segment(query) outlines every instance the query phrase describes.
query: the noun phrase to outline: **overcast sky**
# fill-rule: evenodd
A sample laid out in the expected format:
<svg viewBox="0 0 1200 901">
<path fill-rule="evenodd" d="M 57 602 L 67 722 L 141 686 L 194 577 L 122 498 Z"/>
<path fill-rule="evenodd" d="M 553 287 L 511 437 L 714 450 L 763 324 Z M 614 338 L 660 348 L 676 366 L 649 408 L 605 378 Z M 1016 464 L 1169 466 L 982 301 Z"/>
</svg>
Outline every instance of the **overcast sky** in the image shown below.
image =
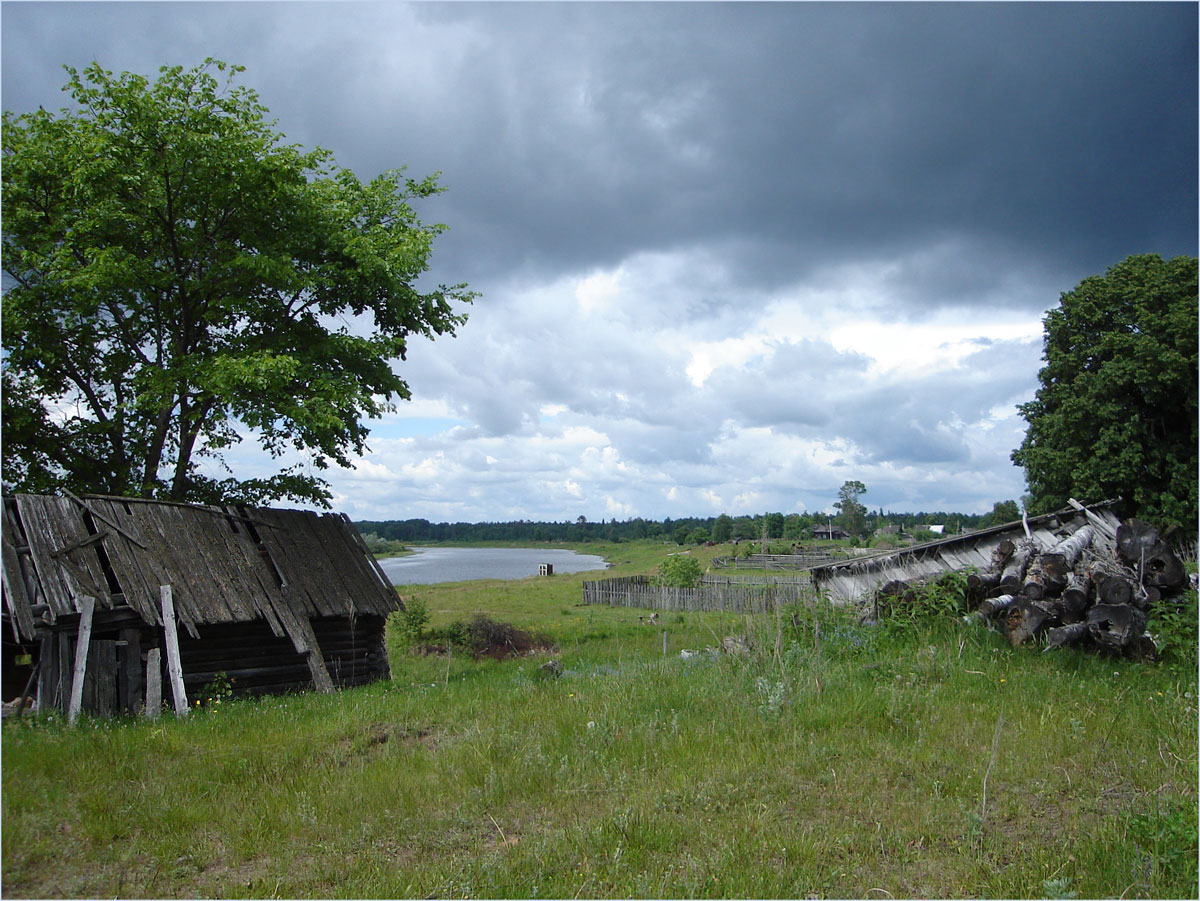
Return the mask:
<svg viewBox="0 0 1200 901">
<path fill-rule="evenodd" d="M 934 4 L 4 3 L 2 7 L 2 108 L 14 111 L 65 106 L 63 63 L 153 74 L 164 64 L 195 65 L 210 56 L 239 64 L 291 142 L 325 147 L 363 179 L 405 164 L 411 176 L 440 171 L 447 192 L 420 209 L 424 219 L 449 226 L 435 247 L 431 282 L 466 282 L 481 294 L 456 337 L 416 343 L 400 368 L 414 399 L 373 427 L 369 453 L 351 470 L 331 473 L 336 508 L 357 519 L 497 520 L 706 516 L 829 510 L 843 481 L 862 480 L 871 509 L 982 512 L 1025 489 L 1008 456 L 1025 432 L 1015 406 L 1033 397 L 1041 358 L 1042 315 L 1081 280 L 1135 253 L 1197 253 L 1197 5 L 1193 3 Z M 228 457 L 241 477 L 263 474 L 271 462 L 247 445 Z"/>
</svg>

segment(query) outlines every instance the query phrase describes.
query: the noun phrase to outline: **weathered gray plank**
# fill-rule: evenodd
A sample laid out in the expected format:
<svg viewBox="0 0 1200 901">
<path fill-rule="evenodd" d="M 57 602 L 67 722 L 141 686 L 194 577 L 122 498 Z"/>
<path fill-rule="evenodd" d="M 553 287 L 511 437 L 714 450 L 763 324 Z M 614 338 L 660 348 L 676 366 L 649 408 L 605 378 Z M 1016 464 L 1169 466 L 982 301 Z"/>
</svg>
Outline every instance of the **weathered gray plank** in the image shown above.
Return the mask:
<svg viewBox="0 0 1200 901">
<path fill-rule="evenodd" d="M 83 691 L 95 601 L 92 596 L 84 596 L 79 599 L 81 617 L 77 636 L 70 699 L 67 713 L 68 723 L 74 723 L 80 711 L 83 695 Z"/>
<path fill-rule="evenodd" d="M 186 715 L 188 711 L 186 694 L 184 688 L 179 648 L 172 585 L 166 584 L 161 587 L 161 608 L 164 636 L 164 643 L 167 651 L 168 669 L 176 715 Z"/>
<path fill-rule="evenodd" d="M 9 523 L 6 514 L 4 531 L 2 538 L 2 582 L 4 599 L 10 615 L 15 637 L 18 642 L 24 639 L 28 640 L 33 638 L 35 625 L 32 613 L 33 599 L 27 589 L 25 565 L 17 551 L 14 542 L 13 524 Z"/>
<path fill-rule="evenodd" d="M 145 716 L 156 719 L 161 713 L 161 681 L 162 677 L 161 664 L 161 648 L 155 647 L 147 651 L 146 672 L 146 691 Z"/>
<path fill-rule="evenodd" d="M 47 603 L 54 617 L 75 612 L 74 598 L 86 594 L 99 594 L 103 589 L 103 585 L 81 586 L 77 580 L 54 561 L 51 555 L 61 545 L 86 535 L 81 520 L 74 532 L 65 536 L 57 526 L 53 515 L 54 507 L 60 504 L 72 507 L 67 501 L 57 498 L 17 496 L 18 511 L 31 549 L 31 559 Z"/>
</svg>

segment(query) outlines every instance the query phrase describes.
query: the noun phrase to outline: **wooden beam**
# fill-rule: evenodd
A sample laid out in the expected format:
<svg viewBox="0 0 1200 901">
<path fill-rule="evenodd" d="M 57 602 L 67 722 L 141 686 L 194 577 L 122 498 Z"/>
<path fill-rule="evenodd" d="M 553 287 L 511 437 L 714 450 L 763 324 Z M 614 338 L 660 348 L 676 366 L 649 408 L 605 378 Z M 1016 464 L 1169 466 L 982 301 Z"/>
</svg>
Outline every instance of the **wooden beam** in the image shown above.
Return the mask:
<svg viewBox="0 0 1200 901">
<path fill-rule="evenodd" d="M 66 497 L 90 513 L 95 518 L 110 526 L 120 534 L 133 543 L 144 550 L 148 547 L 139 539 L 124 530 L 116 523 L 91 508 L 83 501 L 68 490 L 63 489 L 63 492 Z"/>
<path fill-rule="evenodd" d="M 173 697 L 175 713 L 179 715 L 186 715 L 188 711 L 186 694 L 184 689 L 173 598 L 171 584 L 160 586 L 162 616 L 169 675 Z"/>
<path fill-rule="evenodd" d="M 66 546 L 55 550 L 50 553 L 51 558 L 57 558 L 76 550 L 104 540 L 110 534 L 106 529 L 78 540 Z"/>
<path fill-rule="evenodd" d="M 145 715 L 150 718 L 157 718 L 161 713 L 161 649 L 156 647 L 151 649 L 147 652 L 146 671 L 146 692 Z"/>
<path fill-rule="evenodd" d="M 120 631 L 121 641 L 119 651 L 121 664 L 119 668 L 119 708 L 135 713 L 141 705 L 143 694 L 141 659 L 141 632 L 135 628 L 127 628 Z"/>
<path fill-rule="evenodd" d="M 85 596 L 80 599 L 80 611 L 81 617 L 78 631 L 74 662 L 74 669 L 69 706 L 67 711 L 68 723 L 74 723 L 79 713 L 82 702 L 84 680 L 92 625 L 92 618 L 96 600 L 90 596 Z"/>
</svg>

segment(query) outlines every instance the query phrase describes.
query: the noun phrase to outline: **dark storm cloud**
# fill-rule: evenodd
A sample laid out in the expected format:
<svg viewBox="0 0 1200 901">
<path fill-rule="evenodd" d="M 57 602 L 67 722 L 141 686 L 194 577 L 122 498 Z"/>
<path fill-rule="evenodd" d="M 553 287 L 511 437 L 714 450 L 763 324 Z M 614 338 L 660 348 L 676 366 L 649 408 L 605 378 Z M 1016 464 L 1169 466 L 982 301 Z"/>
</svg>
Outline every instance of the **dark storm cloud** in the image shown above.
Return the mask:
<svg viewBox="0 0 1200 901">
<path fill-rule="evenodd" d="M 414 177 L 440 170 L 447 192 L 421 205 L 421 218 L 450 226 L 436 242 L 430 281 L 469 283 L 483 294 L 457 338 L 414 342 L 400 368 L 420 408 L 381 422 L 356 473 L 333 476 L 339 503 L 363 518 L 416 515 L 459 520 L 664 515 L 827 507 L 845 478 L 868 482 L 870 503 L 898 509 L 989 509 L 998 498 L 1020 496 L 1020 475 L 1008 459 L 1023 430 L 1014 408 L 1037 387 L 1039 317 L 1066 289 L 1135 252 L 1196 253 L 1197 8 L 1194 4 L 432 3 L 5 3 L 3 9 L 2 107 L 15 111 L 64 106 L 62 63 L 154 74 L 162 64 L 194 65 L 209 56 L 240 64 L 290 142 L 328 147 L 340 164 L 365 177 L 405 164 Z M 275 471 L 243 445 L 238 475 Z"/>
<path fill-rule="evenodd" d="M 775 284 L 797 279 L 815 266 L 898 254 L 951 238 L 969 248 L 973 266 L 1040 267 L 1071 283 L 1136 251 L 1195 252 L 1196 6 L 1189 4 L 423 4 L 413 5 L 256 4 L 7 4 L 4 8 L 4 108 L 55 105 L 60 61 L 81 65 L 94 55 L 111 68 L 141 68 L 220 54 L 243 64 L 291 138 L 332 147 L 341 163 L 366 174 L 408 162 L 416 173 L 441 169 L 450 192 L 431 205 L 432 215 L 453 226 L 439 246 L 438 273 L 486 282 L 523 265 L 544 273 L 613 264 L 636 250 L 719 246 L 742 283 Z M 912 272 L 899 292 L 922 304 L 959 301 L 963 284 L 952 274 Z"/>
</svg>

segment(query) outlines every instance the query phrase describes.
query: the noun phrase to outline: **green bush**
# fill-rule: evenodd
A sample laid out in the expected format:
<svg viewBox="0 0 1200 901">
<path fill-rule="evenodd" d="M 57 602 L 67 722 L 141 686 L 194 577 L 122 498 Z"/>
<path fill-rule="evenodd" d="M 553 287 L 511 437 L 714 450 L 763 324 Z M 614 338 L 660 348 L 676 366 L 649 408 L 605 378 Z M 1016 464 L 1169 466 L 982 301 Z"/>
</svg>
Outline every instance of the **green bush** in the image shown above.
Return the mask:
<svg viewBox="0 0 1200 901">
<path fill-rule="evenodd" d="M 424 635 L 424 630 L 429 621 L 429 615 L 426 603 L 419 598 L 413 597 L 404 603 L 404 607 L 395 614 L 397 622 L 397 628 L 403 643 L 409 645 L 419 643 Z"/>
<path fill-rule="evenodd" d="M 1182 667 L 1194 673 L 1200 642 L 1198 638 L 1198 621 L 1197 592 L 1188 590 L 1178 603 L 1165 599 L 1159 601 L 1151 608 L 1147 629 L 1159 642 L 1159 652 L 1165 664 L 1174 667 Z"/>
<path fill-rule="evenodd" d="M 950 623 L 966 611 L 966 573 L 948 572 L 928 582 L 912 584 L 894 594 L 877 593 L 878 623 L 891 633 L 910 633 L 920 628 L 939 623 Z"/>
<path fill-rule="evenodd" d="M 660 564 L 657 570 L 657 584 L 668 587 L 693 588 L 698 584 L 703 574 L 700 562 L 689 556 L 678 555 L 669 557 Z"/>
</svg>

